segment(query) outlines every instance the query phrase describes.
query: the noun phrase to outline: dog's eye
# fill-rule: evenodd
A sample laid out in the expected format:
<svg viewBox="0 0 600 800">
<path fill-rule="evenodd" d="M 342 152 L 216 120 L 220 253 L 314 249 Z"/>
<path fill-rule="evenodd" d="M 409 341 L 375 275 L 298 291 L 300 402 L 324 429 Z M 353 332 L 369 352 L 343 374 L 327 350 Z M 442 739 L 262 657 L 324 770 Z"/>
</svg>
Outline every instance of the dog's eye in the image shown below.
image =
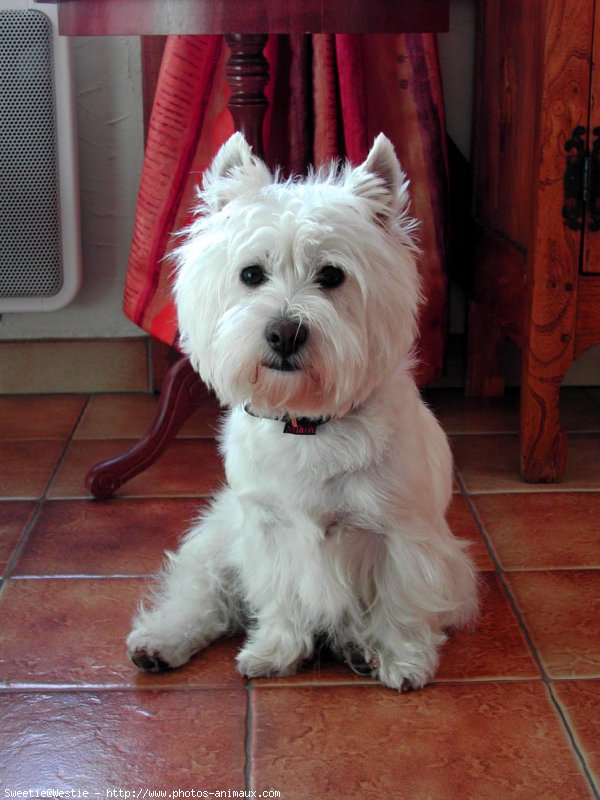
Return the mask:
<svg viewBox="0 0 600 800">
<path fill-rule="evenodd" d="M 328 265 L 321 269 L 317 276 L 317 282 L 323 289 L 332 289 L 338 287 L 345 279 L 345 274 L 343 270 L 338 267 Z"/>
<path fill-rule="evenodd" d="M 266 278 L 265 274 L 262 268 L 256 264 L 243 269 L 240 275 L 242 282 L 249 286 L 256 286 L 262 283 Z"/>
</svg>

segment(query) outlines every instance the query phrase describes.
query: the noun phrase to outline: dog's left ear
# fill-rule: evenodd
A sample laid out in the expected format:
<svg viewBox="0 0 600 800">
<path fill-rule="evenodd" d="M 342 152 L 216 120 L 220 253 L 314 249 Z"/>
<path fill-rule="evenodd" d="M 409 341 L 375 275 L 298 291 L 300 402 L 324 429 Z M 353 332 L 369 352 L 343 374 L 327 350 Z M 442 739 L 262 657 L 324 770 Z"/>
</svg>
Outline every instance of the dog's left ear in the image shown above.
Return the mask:
<svg viewBox="0 0 600 800">
<path fill-rule="evenodd" d="M 205 204 L 214 212 L 218 211 L 243 191 L 253 187 L 258 188 L 272 182 L 272 176 L 264 162 L 254 155 L 251 148 L 242 133 L 236 132 L 221 146 L 208 169 L 204 172 L 201 196 Z"/>
<path fill-rule="evenodd" d="M 371 201 L 374 206 L 374 210 L 378 218 L 383 219 L 403 214 L 407 210 L 409 203 L 408 182 L 397 157 L 392 142 L 382 133 L 377 136 L 371 149 L 365 161 L 350 172 L 350 178 L 351 188 L 355 194 Z"/>
</svg>

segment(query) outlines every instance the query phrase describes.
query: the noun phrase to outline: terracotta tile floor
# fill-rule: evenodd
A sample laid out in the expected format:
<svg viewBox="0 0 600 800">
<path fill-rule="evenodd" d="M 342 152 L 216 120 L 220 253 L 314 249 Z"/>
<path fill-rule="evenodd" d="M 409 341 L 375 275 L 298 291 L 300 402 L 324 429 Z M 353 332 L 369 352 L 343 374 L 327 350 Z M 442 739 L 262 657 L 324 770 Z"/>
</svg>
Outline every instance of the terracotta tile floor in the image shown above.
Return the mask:
<svg viewBox="0 0 600 800">
<path fill-rule="evenodd" d="M 544 487 L 521 484 L 517 474 L 518 399 L 514 391 L 501 400 L 465 400 L 458 390 L 430 391 L 427 396 L 453 441 L 457 476 L 449 520 L 456 532 L 469 540 L 481 577 L 482 615 L 473 629 L 454 634 L 444 649 L 436 682 L 420 692 L 400 695 L 352 673 L 325 653 L 293 678 L 246 681 L 236 673 L 234 659 L 240 640 L 221 641 L 178 671 L 156 676 L 139 673 L 128 661 L 122 643 L 148 577 L 223 476 L 213 436 L 219 413 L 210 402 L 186 425 L 177 441 L 158 463 L 124 487 L 117 499 L 102 503 L 88 499 L 82 484 L 86 469 L 96 461 L 121 452 L 146 426 L 157 401 L 147 395 L 0 397 L 0 784 L 9 791 L 71 790 L 91 798 L 144 796 L 144 790 L 181 791 L 248 790 L 289 800 L 338 798 L 428 800 L 578 799 L 600 795 L 600 391 L 573 389 L 562 392 L 563 421 L 570 434 L 569 467 L 564 483 Z"/>
</svg>

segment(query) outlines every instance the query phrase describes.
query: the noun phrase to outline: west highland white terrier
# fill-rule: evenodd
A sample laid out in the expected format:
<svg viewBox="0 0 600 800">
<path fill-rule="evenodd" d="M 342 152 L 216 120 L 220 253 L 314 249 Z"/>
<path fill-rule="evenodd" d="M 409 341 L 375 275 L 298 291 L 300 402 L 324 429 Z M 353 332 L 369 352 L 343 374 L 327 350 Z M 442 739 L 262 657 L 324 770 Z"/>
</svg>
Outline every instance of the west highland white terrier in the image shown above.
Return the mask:
<svg viewBox="0 0 600 800">
<path fill-rule="evenodd" d="M 177 667 L 218 638 L 246 628 L 247 638 L 237 657 L 238 670 L 247 677 L 292 675 L 323 640 L 356 671 L 375 676 L 385 685 L 399 690 L 421 687 L 433 677 L 447 630 L 470 622 L 477 612 L 476 576 L 464 543 L 452 535 L 444 516 L 451 498 L 452 460 L 445 434 L 421 397 L 410 372 L 421 297 L 407 183 L 390 141 L 380 134 L 362 165 L 336 165 L 282 182 L 255 156 L 239 132 L 226 141 L 205 176 L 198 211 L 178 251 L 175 290 L 182 346 L 195 368 L 229 410 L 220 438 L 228 482 L 168 559 L 148 606 L 140 608 L 127 642 L 132 661 L 151 673 Z"/>
</svg>

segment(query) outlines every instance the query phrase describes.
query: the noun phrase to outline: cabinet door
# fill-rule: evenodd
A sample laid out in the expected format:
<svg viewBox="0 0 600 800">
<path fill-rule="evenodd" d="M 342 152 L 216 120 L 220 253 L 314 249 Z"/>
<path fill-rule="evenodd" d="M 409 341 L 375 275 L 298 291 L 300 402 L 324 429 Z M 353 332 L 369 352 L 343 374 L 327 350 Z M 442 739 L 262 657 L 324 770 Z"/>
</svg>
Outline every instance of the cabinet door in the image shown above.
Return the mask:
<svg viewBox="0 0 600 800">
<path fill-rule="evenodd" d="M 600 0 L 596 0 L 595 7 L 595 19 L 593 41 L 591 83 L 591 96 L 588 132 L 590 153 L 591 157 L 589 166 L 590 172 L 589 178 L 591 191 L 584 223 L 582 258 L 582 270 L 584 274 L 593 274 L 600 275 Z"/>
</svg>

